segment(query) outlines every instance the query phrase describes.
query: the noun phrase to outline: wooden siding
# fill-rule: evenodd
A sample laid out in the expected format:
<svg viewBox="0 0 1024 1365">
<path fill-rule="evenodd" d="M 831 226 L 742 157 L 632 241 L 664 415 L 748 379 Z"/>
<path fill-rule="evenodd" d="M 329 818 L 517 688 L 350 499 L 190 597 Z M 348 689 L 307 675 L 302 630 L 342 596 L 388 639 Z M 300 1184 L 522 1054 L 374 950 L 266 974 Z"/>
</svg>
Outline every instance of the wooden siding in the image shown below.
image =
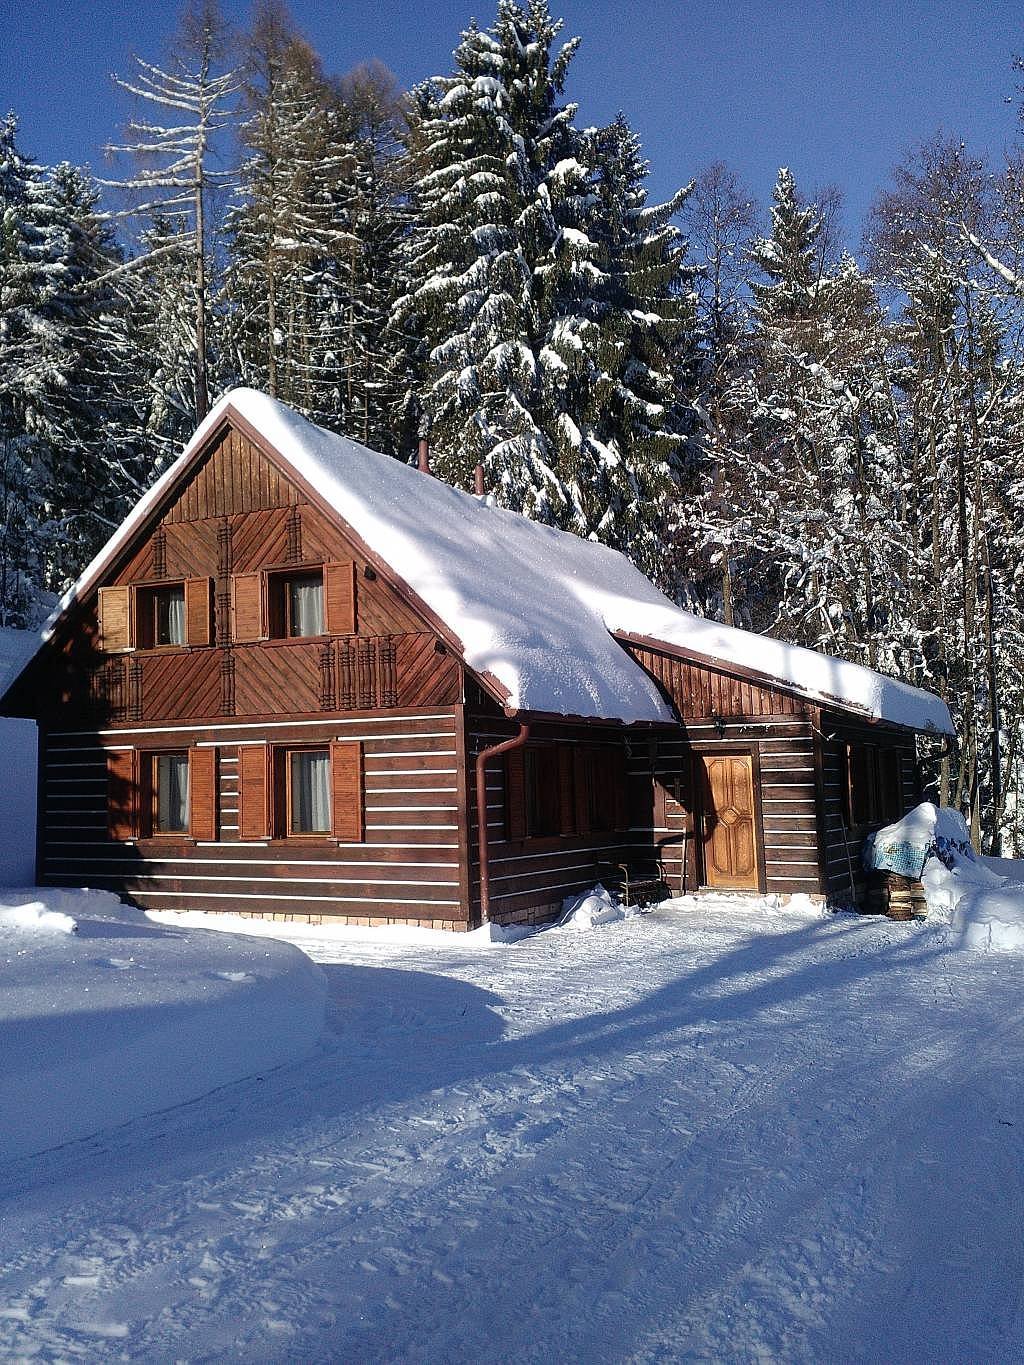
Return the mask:
<svg viewBox="0 0 1024 1365">
<path fill-rule="evenodd" d="M 660 684 L 683 719 L 711 717 L 735 718 L 774 715 L 802 716 L 807 708 L 804 702 L 782 691 L 729 674 L 727 670 L 683 659 L 634 644 L 627 644 L 625 648 Z"/>
<path fill-rule="evenodd" d="M 823 855 L 827 892 L 836 903 L 865 905 L 867 882 L 861 856 L 868 827 L 850 829 L 847 815 L 845 750 L 848 743 L 876 745 L 880 749 L 891 748 L 901 756 L 902 814 L 922 800 L 915 741 L 912 735 L 855 722 L 843 717 L 824 713 L 819 727 L 824 737 L 818 740 L 822 787 Z M 885 822 L 878 820 L 870 828 L 876 828 Z"/>
<path fill-rule="evenodd" d="M 457 764 L 461 707 L 356 716 L 305 723 L 176 725 L 127 727 L 100 733 L 52 731 L 45 736 L 42 773 L 41 871 L 45 884 L 98 886 L 118 891 L 144 907 L 442 921 L 464 926 L 468 915 L 460 871 L 460 852 L 465 842 L 464 800 Z M 241 841 L 239 827 L 239 747 L 264 740 L 273 743 L 359 743 L 362 747 L 365 827 L 361 841 L 341 844 L 331 839 Z M 199 745 L 217 750 L 219 838 L 211 841 L 166 837 L 122 844 L 107 834 L 107 755 L 128 752 L 129 745 L 142 750 Z"/>
<path fill-rule="evenodd" d="M 531 837 L 509 831 L 509 795 L 506 789 L 507 762 L 500 756 L 487 765 L 487 804 L 491 916 L 498 923 L 523 922 L 552 917 L 565 897 L 611 876 L 617 877 L 619 862 L 636 863 L 653 855 L 650 840 L 629 830 L 630 815 L 625 813 L 621 829 L 577 835 Z M 479 876 L 475 757 L 480 750 L 516 735 L 517 726 L 497 716 L 474 713 L 466 720 L 469 895 L 474 916 L 479 914 Z M 533 724 L 530 739 L 539 743 L 597 745 L 623 753 L 626 735 L 619 727 L 550 724 Z"/>
<path fill-rule="evenodd" d="M 81 603 L 50 651 L 31 671 L 12 706 L 45 722 L 55 712 L 101 726 L 238 716 L 310 716 L 381 707 L 451 706 L 461 702 L 464 686 L 462 664 L 407 601 L 361 558 L 338 526 L 300 492 L 241 433 L 229 432 L 199 466 L 156 525 L 127 549 L 102 589 L 108 606 L 116 598 L 122 617 L 108 609 L 108 635 L 120 643 L 130 625 L 129 593 L 138 587 L 166 581 L 190 583 L 190 647 L 112 653 L 101 650 L 96 595 Z M 321 564 L 333 566 L 326 576 L 329 625 L 350 627 L 349 632 L 312 641 L 259 639 L 266 629 L 259 594 L 263 571 Z M 203 625 L 208 643 L 199 644 Z"/>
</svg>

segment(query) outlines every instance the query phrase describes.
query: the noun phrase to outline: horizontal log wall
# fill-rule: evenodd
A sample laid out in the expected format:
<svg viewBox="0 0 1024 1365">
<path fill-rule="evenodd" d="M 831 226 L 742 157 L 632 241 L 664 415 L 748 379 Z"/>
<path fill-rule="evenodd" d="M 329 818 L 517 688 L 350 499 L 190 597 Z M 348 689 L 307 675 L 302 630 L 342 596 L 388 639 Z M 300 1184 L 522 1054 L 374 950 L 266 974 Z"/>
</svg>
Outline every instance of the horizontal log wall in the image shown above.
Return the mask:
<svg viewBox="0 0 1024 1365">
<path fill-rule="evenodd" d="M 611 832 L 555 837 L 510 838 L 507 833 L 505 763 L 501 755 L 487 765 L 487 801 L 491 919 L 498 923 L 530 923 L 552 918 L 559 912 L 564 898 L 611 876 L 619 877 L 618 864 L 652 857 L 653 850 L 646 829 L 649 819 L 637 822 L 643 826 L 639 833 L 629 828 Z M 470 893 L 474 916 L 479 913 L 479 873 L 475 783 L 475 756 L 480 750 L 513 737 L 519 727 L 496 717 L 467 716 L 467 774 Z M 621 750 L 626 742 L 622 731 L 614 727 L 546 724 L 532 726 L 531 739 L 542 742 L 605 745 Z M 649 813 L 651 796 L 648 784 L 646 802 Z"/>
<path fill-rule="evenodd" d="M 829 738 L 820 740 L 823 799 L 824 837 L 827 891 L 835 903 L 865 906 L 867 891 L 867 878 L 862 862 L 862 854 L 867 828 L 849 829 L 847 813 L 845 746 L 850 742 L 895 748 L 901 754 L 903 812 L 911 809 L 922 800 L 914 737 L 901 732 L 879 730 L 878 726 L 860 725 L 841 717 L 824 714 L 819 729 Z"/>
<path fill-rule="evenodd" d="M 702 884 L 699 813 L 695 808 L 692 775 L 695 755 L 737 749 L 755 754 L 760 772 L 761 844 L 765 892 L 775 894 L 822 893 L 817 832 L 814 738 L 810 720 L 767 715 L 761 717 L 728 721 L 722 726 L 700 719 L 689 719 L 678 736 L 658 740 L 652 763 L 645 768 L 638 758 L 633 768 L 636 779 L 648 772 L 655 788 L 654 819 L 650 833 L 662 852 L 670 887 L 676 895 Z"/>
<path fill-rule="evenodd" d="M 454 707 L 428 711 L 380 713 L 296 725 L 288 722 L 248 725 L 229 722 L 187 726 L 121 728 L 103 732 L 51 732 L 45 737 L 43 765 L 42 874 L 45 884 L 104 887 L 126 895 L 143 908 L 184 909 L 350 920 L 359 923 L 397 921 L 467 928 L 467 910 L 459 855 L 466 841 L 459 806 L 464 800 L 458 774 L 462 711 Z M 238 746 L 240 742 L 326 742 L 333 738 L 362 741 L 365 767 L 365 841 L 340 845 L 328 839 L 241 842 L 238 829 Z M 219 757 L 219 840 L 201 843 L 168 837 L 123 844 L 107 838 L 107 750 L 121 746 L 153 749 L 192 745 L 217 746 Z"/>
</svg>

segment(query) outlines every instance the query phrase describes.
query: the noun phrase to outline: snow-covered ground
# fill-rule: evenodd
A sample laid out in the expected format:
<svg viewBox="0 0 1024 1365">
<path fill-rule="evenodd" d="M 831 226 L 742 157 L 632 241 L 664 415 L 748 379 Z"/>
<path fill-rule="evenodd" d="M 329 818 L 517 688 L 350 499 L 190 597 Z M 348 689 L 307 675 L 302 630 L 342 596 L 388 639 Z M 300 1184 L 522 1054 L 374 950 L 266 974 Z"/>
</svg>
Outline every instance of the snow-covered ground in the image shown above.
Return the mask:
<svg viewBox="0 0 1024 1365">
<path fill-rule="evenodd" d="M 1019 956 L 948 949 L 945 930 L 843 915 L 831 917 L 710 900 L 676 905 L 588 930 L 545 931 L 514 944 L 305 930 L 292 936 L 321 963 L 329 986 L 328 1035 L 317 1055 L 43 1156 L 0 1167 L 0 1357 L 7 1359 L 534 1361 L 567 1360 L 1006 1361 L 1024 1358 L 1024 1152 L 1024 1007 Z"/>
<path fill-rule="evenodd" d="M 111 893 L 46 889 L 0 895 L 0 1160 L 31 1155 L 154 1111 L 191 1100 L 221 1086 L 310 1054 L 321 1036 L 324 1014 L 324 982 L 318 969 L 291 944 L 153 924 L 141 911 L 123 907 Z"/>
</svg>

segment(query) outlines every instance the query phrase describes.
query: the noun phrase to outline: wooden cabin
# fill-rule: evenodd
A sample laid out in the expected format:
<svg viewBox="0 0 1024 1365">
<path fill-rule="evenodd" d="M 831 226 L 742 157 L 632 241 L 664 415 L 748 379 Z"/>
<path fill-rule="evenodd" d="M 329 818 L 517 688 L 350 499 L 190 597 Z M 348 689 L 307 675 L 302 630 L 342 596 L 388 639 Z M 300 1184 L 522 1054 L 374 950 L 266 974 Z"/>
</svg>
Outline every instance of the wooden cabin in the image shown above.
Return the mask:
<svg viewBox="0 0 1024 1365">
<path fill-rule="evenodd" d="M 38 721 L 40 754 L 38 876 L 40 884 L 110 887 L 142 907 L 467 929 L 484 918 L 503 923 L 550 919 L 573 890 L 659 867 L 667 891 L 801 892 L 851 903 L 864 895 L 859 850 L 866 831 L 896 817 L 920 798 L 917 740 L 953 734 L 946 706 L 928 694 L 831 659 L 699 619 L 677 609 L 618 553 L 537 524 L 313 425 L 264 395 L 238 389 L 219 402 L 188 447 L 133 512 L 54 612 L 39 650 L 4 694 L 2 711 Z"/>
</svg>

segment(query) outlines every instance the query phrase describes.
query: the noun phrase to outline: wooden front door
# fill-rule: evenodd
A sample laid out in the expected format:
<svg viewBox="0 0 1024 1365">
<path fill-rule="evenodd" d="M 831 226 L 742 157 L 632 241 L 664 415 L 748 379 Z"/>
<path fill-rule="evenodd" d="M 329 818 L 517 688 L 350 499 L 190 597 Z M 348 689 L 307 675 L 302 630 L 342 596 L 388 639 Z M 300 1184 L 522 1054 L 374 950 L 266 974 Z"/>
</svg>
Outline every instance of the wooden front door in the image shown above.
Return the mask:
<svg viewBox="0 0 1024 1365">
<path fill-rule="evenodd" d="M 759 890 L 759 879 L 752 755 L 734 754 L 704 754 L 696 756 L 698 783 L 701 800 L 705 884 L 715 889 Z"/>
</svg>

